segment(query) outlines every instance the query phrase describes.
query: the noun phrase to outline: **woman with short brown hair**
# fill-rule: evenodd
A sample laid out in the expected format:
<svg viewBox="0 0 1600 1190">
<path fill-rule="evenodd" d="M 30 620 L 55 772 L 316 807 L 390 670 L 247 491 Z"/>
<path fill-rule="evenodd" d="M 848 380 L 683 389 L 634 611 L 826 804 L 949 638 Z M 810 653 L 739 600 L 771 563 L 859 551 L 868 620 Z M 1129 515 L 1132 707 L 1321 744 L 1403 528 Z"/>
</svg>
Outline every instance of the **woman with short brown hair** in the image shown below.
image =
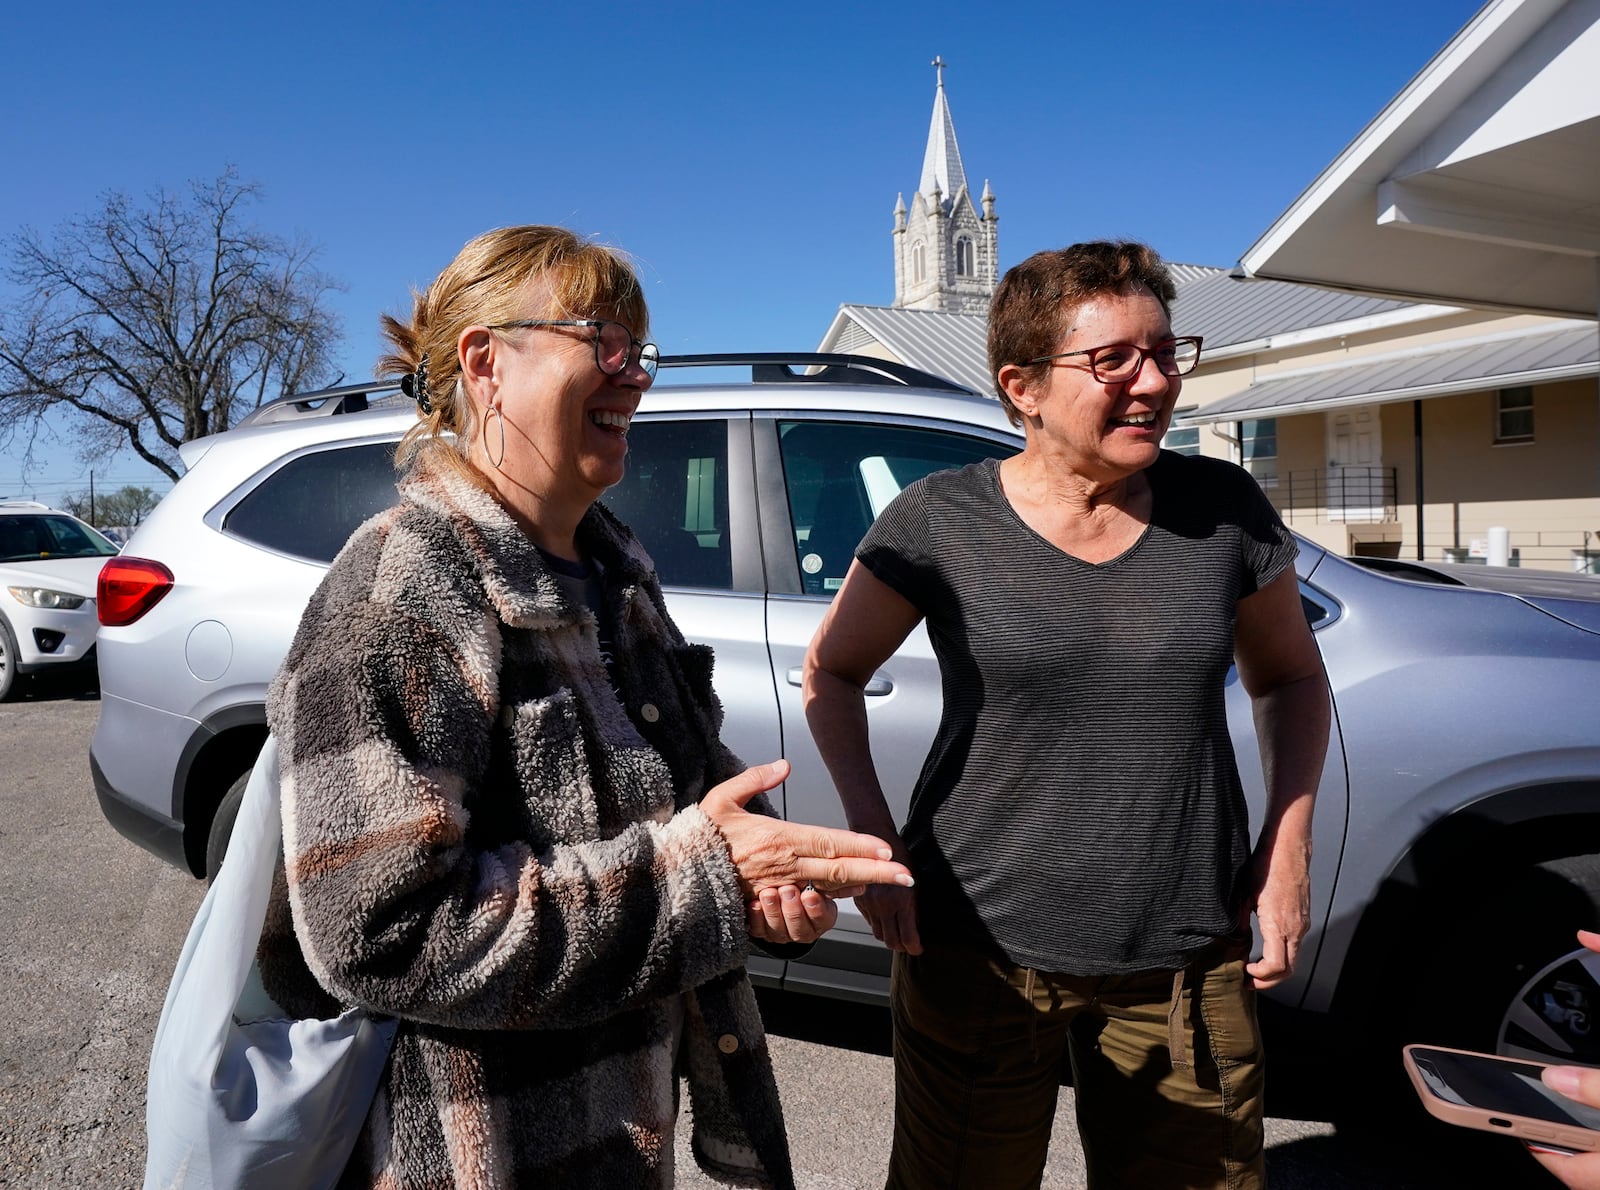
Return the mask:
<svg viewBox="0 0 1600 1190">
<path fill-rule="evenodd" d="M 1201 340 L 1172 334 L 1173 285 L 1157 255 L 1141 244 L 1097 242 L 1038 254 L 1009 271 L 994 296 L 989 353 L 1002 403 L 1027 437 L 1019 455 L 931 475 L 905 489 L 871 527 L 808 652 L 804 679 L 808 721 L 854 827 L 890 839 L 917 877 L 917 889 L 873 887 L 856 900 L 877 936 L 895 951 L 892 984 L 897 1109 L 889 1185 L 897 1189 L 1038 1187 L 1064 1061 L 1070 1061 L 1091 1189 L 1262 1186 L 1262 1067 L 1254 992 L 1288 978 L 1307 925 L 1311 816 L 1329 725 L 1325 678 L 1297 596 L 1294 541 L 1252 478 L 1234 464 L 1160 450 L 1186 374 L 1198 363 Z M 908 822 L 897 832 L 871 760 L 862 686 L 924 619 L 943 675 L 944 716 L 912 795 Z M 1254 705 L 1270 801 L 1254 850 L 1224 709 L 1224 684 L 1233 663 Z M 1264 955 L 1247 963 L 1252 912 L 1262 928 Z"/>
</svg>

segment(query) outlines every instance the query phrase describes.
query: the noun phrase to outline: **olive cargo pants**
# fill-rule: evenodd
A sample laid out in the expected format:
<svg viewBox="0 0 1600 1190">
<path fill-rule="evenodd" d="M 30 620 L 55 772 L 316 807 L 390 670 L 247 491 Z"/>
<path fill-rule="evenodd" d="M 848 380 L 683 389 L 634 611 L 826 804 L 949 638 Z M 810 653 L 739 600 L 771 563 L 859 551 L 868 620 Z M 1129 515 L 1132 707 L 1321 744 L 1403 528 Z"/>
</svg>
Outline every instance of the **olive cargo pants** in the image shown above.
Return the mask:
<svg viewBox="0 0 1600 1190">
<path fill-rule="evenodd" d="M 1265 1184 L 1263 1157 L 1263 1066 L 1254 992 L 1242 958 L 1130 975 L 1083 977 L 1037 972 L 977 953 L 933 948 L 919 956 L 895 953 L 892 981 L 896 1107 L 888 1190 L 933 1190 L 940 1187 L 1002 1190 L 1040 1186 L 1057 1100 L 1063 1055 L 1070 1059 L 1091 1190 L 1190 1190 L 1197 1187 L 1260 1190 Z"/>
</svg>

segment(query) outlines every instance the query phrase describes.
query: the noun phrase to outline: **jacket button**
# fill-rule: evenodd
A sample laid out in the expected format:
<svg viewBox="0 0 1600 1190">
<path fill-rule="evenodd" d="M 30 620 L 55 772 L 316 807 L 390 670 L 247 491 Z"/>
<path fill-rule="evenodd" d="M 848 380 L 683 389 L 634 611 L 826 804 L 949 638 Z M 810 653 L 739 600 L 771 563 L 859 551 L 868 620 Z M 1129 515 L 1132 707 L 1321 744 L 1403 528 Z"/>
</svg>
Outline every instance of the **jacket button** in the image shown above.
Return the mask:
<svg viewBox="0 0 1600 1190">
<path fill-rule="evenodd" d="M 732 1034 L 725 1034 L 718 1038 L 717 1045 L 719 1050 L 724 1054 L 731 1055 L 738 1049 L 739 1043 L 738 1038 Z"/>
<path fill-rule="evenodd" d="M 641 707 L 640 712 L 641 716 L 646 722 L 653 723 L 657 722 L 661 716 L 659 710 L 654 703 L 645 702 Z"/>
</svg>

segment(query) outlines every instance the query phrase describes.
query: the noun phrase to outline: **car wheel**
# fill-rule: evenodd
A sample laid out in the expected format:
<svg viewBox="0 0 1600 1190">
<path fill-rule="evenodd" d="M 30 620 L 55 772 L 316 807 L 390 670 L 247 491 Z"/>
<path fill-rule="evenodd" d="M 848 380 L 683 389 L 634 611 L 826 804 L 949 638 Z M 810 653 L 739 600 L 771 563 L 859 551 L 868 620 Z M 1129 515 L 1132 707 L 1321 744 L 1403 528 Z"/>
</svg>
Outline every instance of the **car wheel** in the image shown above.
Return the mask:
<svg viewBox="0 0 1600 1190">
<path fill-rule="evenodd" d="M 1600 1064 L 1600 957 L 1577 951 L 1575 930 L 1600 928 L 1600 855 L 1540 862 L 1497 880 L 1482 875 L 1475 887 L 1436 897 L 1392 944 L 1385 960 L 1367 973 L 1361 1011 L 1343 1022 L 1341 1054 L 1323 1070 L 1335 1072 L 1331 1111 L 1343 1135 L 1402 1165 L 1423 1154 L 1431 1168 L 1429 1185 L 1524 1185 L 1535 1176 L 1530 1158 L 1504 1138 L 1454 1127 L 1427 1116 L 1400 1065 L 1400 1048 L 1408 1042 L 1523 1055 L 1541 1060 Z"/>
<path fill-rule="evenodd" d="M 0 702 L 6 701 L 18 689 L 19 677 L 17 672 L 18 656 L 15 638 L 6 620 L 0 616 Z"/>
<path fill-rule="evenodd" d="M 250 769 L 236 779 L 222 799 L 213 817 L 208 836 L 205 860 L 206 878 L 208 882 L 214 880 L 222 865 L 250 776 Z"/>
<path fill-rule="evenodd" d="M 1600 922 L 1600 856 L 1572 857 L 1538 866 L 1536 879 L 1527 887 L 1529 914 L 1539 913 L 1548 920 L 1526 924 L 1531 944 L 1514 968 L 1518 983 L 1501 1008 L 1495 1040 L 1495 1052 L 1537 1060 L 1600 1066 L 1600 956 L 1578 945 L 1572 935 L 1577 928 L 1595 929 Z M 1567 904 L 1567 910 L 1549 913 L 1539 904 L 1540 886 Z"/>
<path fill-rule="evenodd" d="M 1576 929 L 1600 929 L 1600 856 L 1575 856 L 1533 865 L 1469 902 L 1463 902 L 1420 986 L 1409 1016 L 1413 1040 L 1521 1056 L 1537 1060 L 1600 1064 L 1600 957 L 1581 949 L 1575 939 Z"/>
</svg>

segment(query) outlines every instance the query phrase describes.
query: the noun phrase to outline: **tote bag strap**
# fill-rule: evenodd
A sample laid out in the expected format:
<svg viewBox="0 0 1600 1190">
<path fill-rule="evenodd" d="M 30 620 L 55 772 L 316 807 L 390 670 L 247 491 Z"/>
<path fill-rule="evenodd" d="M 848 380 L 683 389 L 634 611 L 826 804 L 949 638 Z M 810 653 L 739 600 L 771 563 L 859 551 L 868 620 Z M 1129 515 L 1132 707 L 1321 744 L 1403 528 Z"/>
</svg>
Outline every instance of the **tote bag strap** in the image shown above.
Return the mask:
<svg viewBox="0 0 1600 1190">
<path fill-rule="evenodd" d="M 182 949 L 158 1025 L 157 1048 L 163 1046 L 162 1034 L 179 1030 L 184 1036 L 175 1039 L 189 1054 L 219 1053 L 227 1039 L 235 1006 L 251 972 L 268 905 L 281 836 L 279 800 L 279 750 L 275 738 L 269 735 L 249 778 L 223 865 L 202 903 Z"/>
</svg>

